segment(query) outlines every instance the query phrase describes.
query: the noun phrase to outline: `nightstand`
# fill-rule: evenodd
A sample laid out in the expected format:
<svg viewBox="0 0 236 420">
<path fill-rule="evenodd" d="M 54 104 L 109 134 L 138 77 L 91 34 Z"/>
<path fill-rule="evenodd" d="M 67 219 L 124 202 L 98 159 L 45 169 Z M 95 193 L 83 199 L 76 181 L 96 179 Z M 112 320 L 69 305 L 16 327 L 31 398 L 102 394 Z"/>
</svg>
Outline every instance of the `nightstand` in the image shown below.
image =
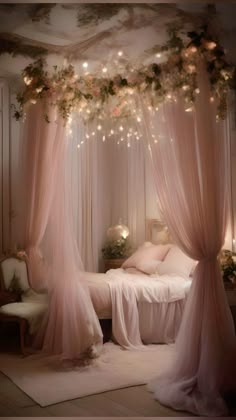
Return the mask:
<svg viewBox="0 0 236 420">
<path fill-rule="evenodd" d="M 232 289 L 234 290 L 226 290 L 227 299 L 230 307 L 234 322 L 235 326 L 235 331 L 236 329 L 236 289 Z"/>
<path fill-rule="evenodd" d="M 120 268 L 126 259 L 127 258 L 122 258 L 124 259 L 104 259 L 104 270 L 105 272 L 111 269 L 115 269 Z"/>
</svg>

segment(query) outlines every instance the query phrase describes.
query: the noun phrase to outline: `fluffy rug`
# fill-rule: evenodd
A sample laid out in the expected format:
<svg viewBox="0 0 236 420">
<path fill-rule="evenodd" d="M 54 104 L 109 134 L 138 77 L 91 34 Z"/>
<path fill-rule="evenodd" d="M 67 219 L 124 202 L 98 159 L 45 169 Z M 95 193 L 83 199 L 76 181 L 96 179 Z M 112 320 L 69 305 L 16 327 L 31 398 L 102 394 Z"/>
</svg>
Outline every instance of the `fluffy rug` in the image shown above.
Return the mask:
<svg viewBox="0 0 236 420">
<path fill-rule="evenodd" d="M 21 356 L 0 354 L 0 370 L 6 375 L 22 390 L 41 406 L 45 406 L 72 399 L 130 386 L 145 384 L 164 370 L 174 358 L 174 349 L 173 345 L 153 345 L 147 346 L 146 350 L 124 350 L 112 343 L 106 343 L 103 348 L 102 354 L 98 359 L 94 360 L 93 364 L 85 367 L 75 368 L 63 368 L 56 363 L 55 358 L 43 358 L 36 355 L 23 358 Z"/>
</svg>

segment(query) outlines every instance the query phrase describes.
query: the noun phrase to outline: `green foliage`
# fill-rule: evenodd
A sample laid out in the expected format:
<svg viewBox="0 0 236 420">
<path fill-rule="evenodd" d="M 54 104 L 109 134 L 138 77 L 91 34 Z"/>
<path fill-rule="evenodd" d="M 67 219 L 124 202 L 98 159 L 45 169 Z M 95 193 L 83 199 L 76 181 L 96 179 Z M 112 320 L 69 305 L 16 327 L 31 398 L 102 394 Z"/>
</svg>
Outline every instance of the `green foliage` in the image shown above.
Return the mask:
<svg viewBox="0 0 236 420">
<path fill-rule="evenodd" d="M 108 242 L 103 248 L 102 250 L 103 258 L 106 259 L 117 259 L 127 257 L 129 249 L 130 249 L 127 239 L 123 238 L 117 240 Z"/>
<path fill-rule="evenodd" d="M 143 95 L 145 104 L 154 108 L 166 101 L 174 101 L 178 94 L 183 97 L 186 104 L 186 109 L 191 109 L 199 91 L 197 73 L 199 62 L 203 60 L 207 70 L 213 98 L 216 102 L 218 112 L 217 119 L 225 119 L 227 112 L 227 95 L 230 88 L 236 87 L 236 68 L 227 61 L 224 50 L 209 34 L 207 27 L 203 27 L 198 31 L 189 31 L 187 43 L 183 41 L 183 34 L 180 27 L 169 25 L 168 33 L 169 38 L 164 46 L 158 47 L 159 55 L 164 54 L 164 59 L 161 63 L 155 62 L 147 66 L 130 70 L 127 62 L 125 75 L 117 74 L 113 77 L 98 77 L 94 75 L 88 75 L 80 76 L 76 74 L 74 68 L 71 64 L 59 70 L 56 65 L 51 76 L 45 69 L 44 59 L 40 59 L 25 68 L 22 75 L 26 85 L 23 90 L 17 96 L 19 108 L 14 115 L 17 120 L 23 115 L 24 105 L 30 102 L 35 104 L 38 99 L 47 98 L 53 105 L 57 106 L 61 116 L 67 120 L 72 111 L 78 108 L 85 120 L 102 113 L 108 117 L 120 117 L 132 115 L 130 106 L 132 94 L 136 91 Z M 111 107 L 105 107 L 111 98 Z"/>
<path fill-rule="evenodd" d="M 223 278 L 224 282 L 230 283 L 228 282 L 235 283 L 236 281 L 236 264 L 232 256 L 232 252 L 228 250 L 223 250 L 221 253 L 220 257 L 220 261 Z"/>
</svg>

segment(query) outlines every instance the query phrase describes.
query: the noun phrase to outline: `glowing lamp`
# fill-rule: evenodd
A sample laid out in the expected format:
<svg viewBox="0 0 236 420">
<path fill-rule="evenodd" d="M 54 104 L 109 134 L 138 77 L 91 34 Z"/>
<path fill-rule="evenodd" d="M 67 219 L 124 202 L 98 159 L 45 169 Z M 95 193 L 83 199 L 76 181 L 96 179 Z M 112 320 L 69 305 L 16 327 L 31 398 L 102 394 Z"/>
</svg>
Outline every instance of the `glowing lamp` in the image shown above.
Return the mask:
<svg viewBox="0 0 236 420">
<path fill-rule="evenodd" d="M 119 221 L 119 223 L 108 228 L 107 233 L 107 237 L 109 241 L 115 241 L 121 239 L 126 239 L 129 235 L 129 230 L 127 226 L 122 224 Z"/>
</svg>

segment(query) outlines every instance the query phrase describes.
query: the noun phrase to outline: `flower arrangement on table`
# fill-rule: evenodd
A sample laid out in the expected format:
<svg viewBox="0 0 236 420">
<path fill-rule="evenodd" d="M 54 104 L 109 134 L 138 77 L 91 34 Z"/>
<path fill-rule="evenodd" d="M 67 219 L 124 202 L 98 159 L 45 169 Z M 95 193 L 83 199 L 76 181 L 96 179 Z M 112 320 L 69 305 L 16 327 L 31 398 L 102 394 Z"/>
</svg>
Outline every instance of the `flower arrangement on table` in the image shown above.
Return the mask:
<svg viewBox="0 0 236 420">
<path fill-rule="evenodd" d="M 220 261 L 223 278 L 226 288 L 236 288 L 236 263 L 233 258 L 233 253 L 229 250 L 222 250 L 219 259 Z"/>
<path fill-rule="evenodd" d="M 103 258 L 106 259 L 122 259 L 127 257 L 129 253 L 130 247 L 128 240 L 128 238 L 124 238 L 122 237 L 116 240 L 108 241 L 106 244 L 102 249 Z"/>
</svg>

